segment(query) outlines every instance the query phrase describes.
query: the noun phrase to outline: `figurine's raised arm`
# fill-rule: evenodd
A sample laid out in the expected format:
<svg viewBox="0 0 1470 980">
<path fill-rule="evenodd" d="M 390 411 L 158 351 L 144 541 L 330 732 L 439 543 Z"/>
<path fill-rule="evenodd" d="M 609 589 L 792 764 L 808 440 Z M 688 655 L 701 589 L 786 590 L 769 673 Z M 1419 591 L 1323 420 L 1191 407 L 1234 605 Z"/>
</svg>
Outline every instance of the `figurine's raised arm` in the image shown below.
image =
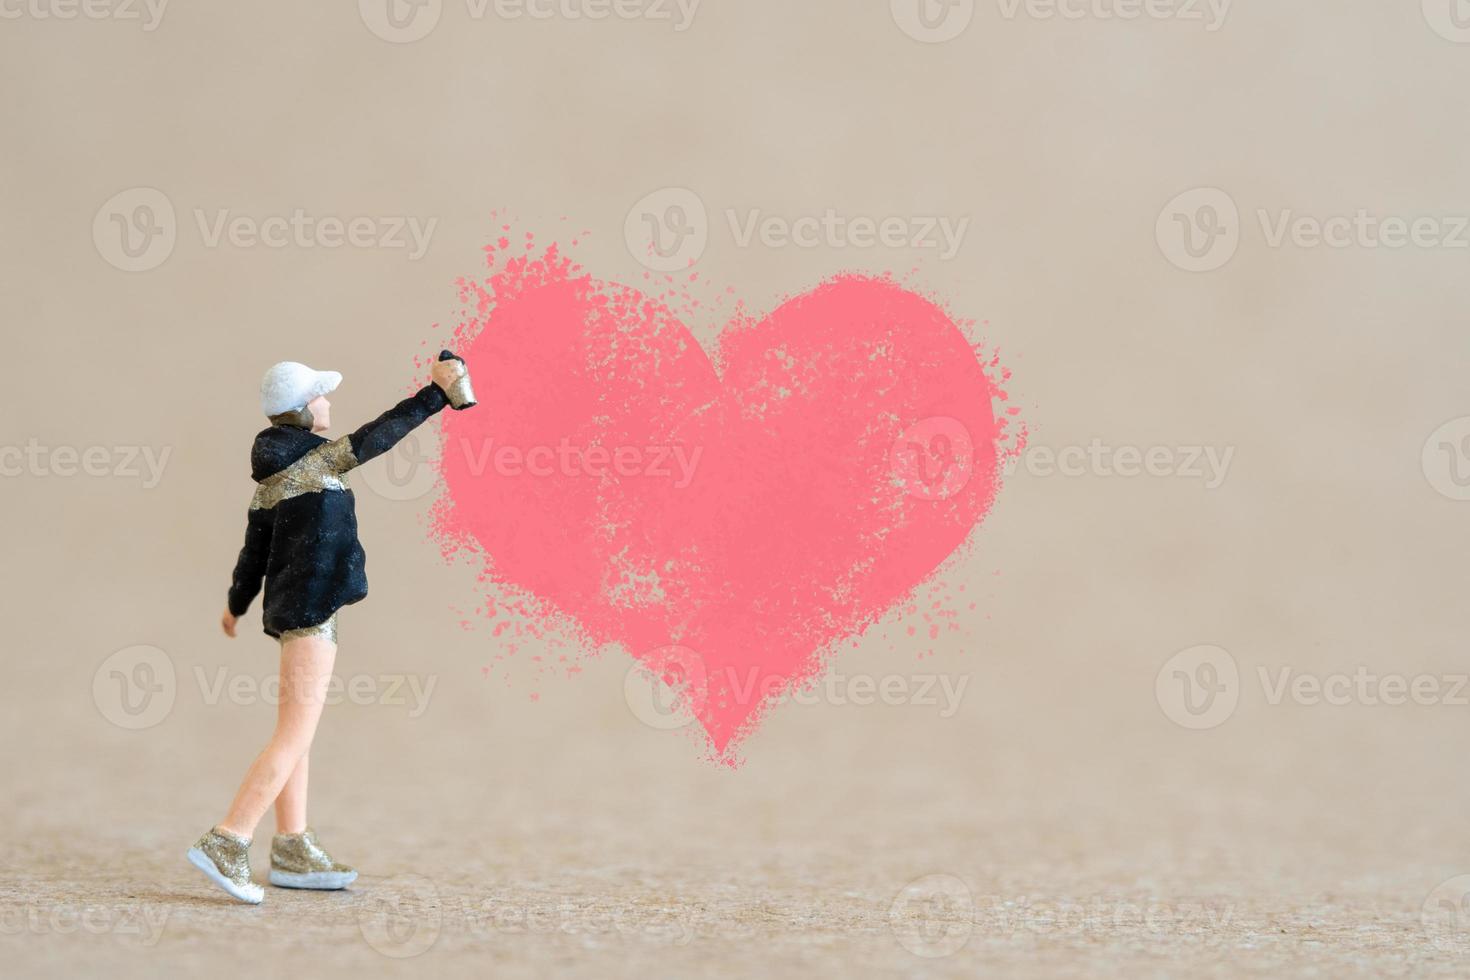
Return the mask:
<svg viewBox="0 0 1470 980">
<path fill-rule="evenodd" d="M 388 451 L 410 432 L 449 404 L 458 402 L 455 407 L 468 407 L 474 403 L 472 394 L 459 398 L 461 392 L 469 392 L 464 362 L 453 355 L 442 356 L 431 368 L 431 383 L 347 436 L 318 450 L 326 457 L 336 474 L 340 475 Z"/>
<path fill-rule="evenodd" d="M 431 372 L 432 382 L 378 417 L 360 427 L 344 439 L 348 444 L 347 451 L 340 454 L 345 465 L 339 473 L 366 462 L 389 450 L 415 428 L 449 404 L 448 390 L 463 375 L 463 363 L 457 359 L 436 361 Z"/>
<path fill-rule="evenodd" d="M 265 631 L 274 636 L 323 621 L 340 606 L 360 599 L 367 592 L 350 493 L 344 477 L 350 470 L 386 452 L 413 430 L 448 405 L 464 409 L 475 403 L 463 361 L 446 351 L 432 367 L 430 384 L 348 435 L 330 442 L 319 434 L 330 426 L 330 403 L 326 397 L 342 380 L 337 372 L 319 372 L 292 361 L 273 366 L 262 382 L 261 398 L 272 427 L 258 435 L 252 453 L 252 475 L 257 484 L 248 515 L 245 542 L 238 557 L 221 626 L 232 637 L 237 623 L 266 581 Z"/>
</svg>

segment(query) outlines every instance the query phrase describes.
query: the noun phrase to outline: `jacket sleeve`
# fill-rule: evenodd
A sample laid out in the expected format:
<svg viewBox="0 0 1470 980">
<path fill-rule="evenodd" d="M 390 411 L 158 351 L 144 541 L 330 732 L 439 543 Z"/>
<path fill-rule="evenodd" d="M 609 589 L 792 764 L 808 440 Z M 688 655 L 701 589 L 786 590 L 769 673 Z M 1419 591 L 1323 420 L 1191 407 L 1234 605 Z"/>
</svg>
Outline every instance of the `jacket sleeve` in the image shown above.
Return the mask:
<svg viewBox="0 0 1470 980">
<path fill-rule="evenodd" d="M 364 463 L 389 450 L 414 429 L 448 405 L 447 397 L 438 385 L 430 383 L 408 399 L 402 401 L 372 421 L 362 426 L 347 437 L 351 452 L 342 471 Z"/>
<path fill-rule="evenodd" d="M 244 544 L 239 554 L 234 571 L 227 602 L 230 613 L 238 617 L 245 613 L 253 600 L 260 591 L 268 560 L 273 527 L 274 510 L 263 508 L 253 508 L 249 511 Z"/>
</svg>

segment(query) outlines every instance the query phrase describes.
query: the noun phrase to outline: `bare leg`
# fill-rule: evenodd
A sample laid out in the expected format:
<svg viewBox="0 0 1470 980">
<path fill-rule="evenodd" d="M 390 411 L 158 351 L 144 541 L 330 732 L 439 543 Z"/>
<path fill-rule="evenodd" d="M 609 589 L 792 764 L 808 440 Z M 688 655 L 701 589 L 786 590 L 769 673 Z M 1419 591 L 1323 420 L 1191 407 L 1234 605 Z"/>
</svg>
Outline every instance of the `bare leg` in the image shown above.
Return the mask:
<svg viewBox="0 0 1470 980">
<path fill-rule="evenodd" d="M 309 753 L 302 756 L 275 801 L 274 806 L 276 822 L 276 833 L 281 834 L 298 834 L 303 832 L 308 824 L 306 819 Z"/>
<path fill-rule="evenodd" d="M 257 825 L 307 755 L 322 711 L 336 652 L 335 642 L 322 636 L 308 636 L 290 640 L 282 645 L 280 675 L 280 699 L 277 725 L 268 745 L 251 765 L 226 817 L 218 826 L 238 836 L 252 837 Z"/>
</svg>

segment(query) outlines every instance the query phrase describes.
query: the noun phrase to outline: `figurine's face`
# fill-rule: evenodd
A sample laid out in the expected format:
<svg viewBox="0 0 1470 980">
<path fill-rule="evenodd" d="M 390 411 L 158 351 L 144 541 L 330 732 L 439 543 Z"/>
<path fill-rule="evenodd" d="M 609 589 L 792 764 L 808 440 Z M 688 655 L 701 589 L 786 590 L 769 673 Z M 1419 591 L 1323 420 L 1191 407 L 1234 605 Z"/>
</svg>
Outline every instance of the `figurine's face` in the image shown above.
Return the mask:
<svg viewBox="0 0 1470 980">
<path fill-rule="evenodd" d="M 306 405 L 312 416 L 312 431 L 318 433 L 326 432 L 330 427 L 330 403 L 325 395 L 317 397 Z"/>
</svg>

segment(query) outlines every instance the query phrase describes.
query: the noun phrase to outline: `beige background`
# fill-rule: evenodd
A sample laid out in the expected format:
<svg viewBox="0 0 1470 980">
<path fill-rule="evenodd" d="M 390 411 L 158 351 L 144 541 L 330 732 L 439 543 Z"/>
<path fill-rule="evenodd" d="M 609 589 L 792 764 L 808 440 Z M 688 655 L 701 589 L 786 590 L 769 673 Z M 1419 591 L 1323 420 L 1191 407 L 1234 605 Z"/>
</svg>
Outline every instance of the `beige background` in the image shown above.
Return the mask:
<svg viewBox="0 0 1470 980">
<path fill-rule="evenodd" d="M 66 0 L 6 0 L 0 31 L 4 403 L 0 447 L 37 447 L 37 466 L 5 456 L 5 612 L 0 952 L 9 975 L 238 973 L 269 965 L 306 974 L 577 975 L 1455 975 L 1470 919 L 1450 912 L 1470 888 L 1463 755 L 1470 738 L 1461 573 L 1470 527 L 1451 463 L 1470 424 L 1430 436 L 1469 411 L 1464 248 L 1271 245 L 1258 216 L 1433 218 L 1446 236 L 1470 209 L 1464 167 L 1470 54 L 1441 3 L 1236 2 L 1220 25 L 1170 17 L 1049 19 L 996 0 L 955 8 L 948 42 L 916 40 L 886 2 L 704 0 L 692 20 L 472 17 L 463 0 L 447 0 L 426 37 L 403 44 L 373 34 L 373 3 L 169 4 L 155 30 L 121 17 L 58 19 Z M 521 661 L 486 680 L 497 641 L 456 625 L 473 576 L 442 564 L 422 528 L 432 495 L 399 497 L 383 459 L 357 485 L 374 595 L 344 616 L 339 674 L 436 685 L 418 716 L 386 695 L 329 708 L 313 757 L 313 823 L 363 878 L 343 895 L 272 894 L 255 910 L 229 904 L 182 862 L 182 851 L 221 812 L 272 717 L 251 686 L 270 676 L 276 652 L 253 613 L 233 643 L 215 625 L 244 518 L 257 377 L 270 361 L 291 357 L 346 373 L 333 411 L 343 432 L 399 396 L 431 322 L 453 318 L 455 276 L 474 272 L 499 211 L 544 240 L 590 229 L 577 255 L 597 275 L 637 283 L 645 270 L 622 232 L 635 202 L 671 186 L 698 195 L 708 240 L 695 268 L 761 310 L 843 268 L 908 270 L 1003 351 L 1035 445 L 1233 449 L 1225 480 L 1019 468 L 971 548 L 943 576 L 978 601 L 928 659 L 894 616 L 838 662 L 844 675 L 969 678 L 957 714 L 917 705 L 793 704 L 775 712 L 732 772 L 707 764 L 689 739 L 644 725 L 624 698 L 625 655 L 608 650 L 573 681 L 546 680 Z M 265 218 L 301 209 L 312 217 L 437 220 L 426 255 L 411 261 L 403 249 L 207 244 L 195 213 Z M 924 248 L 738 245 L 728 210 L 766 215 L 968 219 L 957 256 Z M 1198 732 L 1170 721 L 1171 656 L 1215 644 L 1238 666 L 1234 712 Z M 1429 704 L 1271 702 L 1259 671 L 1322 679 L 1359 670 L 1441 685 Z M 1169 201 L 1195 188 L 1218 188 L 1239 211 L 1212 271 L 1183 271 Z M 132 215 L 132 188 L 156 188 L 173 208 L 174 245 L 152 269 L 126 273 L 111 214 Z M 129 731 L 113 672 L 142 644 L 163 651 L 151 726 Z M 157 486 L 119 466 L 129 448 L 171 453 Z M 108 476 L 69 475 L 61 447 L 106 450 Z M 707 344 L 722 325 L 714 314 L 690 325 Z M 209 695 L 221 673 L 245 693 Z"/>
</svg>

